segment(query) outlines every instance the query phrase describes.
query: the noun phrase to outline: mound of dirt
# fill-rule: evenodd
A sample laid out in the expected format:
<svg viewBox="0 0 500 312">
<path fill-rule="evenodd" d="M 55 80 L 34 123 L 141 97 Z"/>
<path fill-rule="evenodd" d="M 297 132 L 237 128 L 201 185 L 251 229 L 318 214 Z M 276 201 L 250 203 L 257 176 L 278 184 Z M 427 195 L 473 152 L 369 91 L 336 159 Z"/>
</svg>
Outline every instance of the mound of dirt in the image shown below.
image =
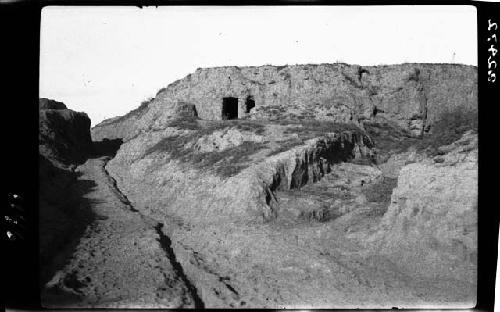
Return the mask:
<svg viewBox="0 0 500 312">
<path fill-rule="evenodd" d="M 477 128 L 477 68 L 469 66 L 436 64 L 411 64 L 365 67 L 342 64 L 242 67 L 224 67 L 201 69 L 159 91 L 155 98 L 144 102 L 128 114 L 102 122 L 91 130 L 93 140 L 114 139 L 121 145 L 114 158 L 97 169 L 91 166 L 87 172 L 108 176 L 113 188 L 134 211 L 159 224 L 182 271 L 195 287 L 205 307 L 296 308 L 390 308 L 394 306 L 410 308 L 461 308 L 474 306 L 477 264 L 477 133 L 468 130 Z M 41 154 L 48 159 L 74 160 L 72 144 L 85 136 L 58 132 L 58 125 L 73 119 L 67 109 L 41 109 Z M 48 176 L 54 171 L 44 168 Z"/>
<path fill-rule="evenodd" d="M 345 130 L 336 130 L 332 133 L 314 134 L 303 127 L 291 134 L 289 125 L 268 123 L 265 127 L 257 122 L 245 121 L 225 124 L 205 125 L 196 130 L 174 129 L 170 128 L 141 135 L 124 143 L 115 158 L 109 162 L 108 169 L 117 181 L 119 187 L 129 194 L 143 206 L 154 207 L 168 202 L 168 213 L 195 222 L 204 222 L 228 217 L 245 218 L 255 217 L 269 219 L 276 215 L 277 207 L 272 199 L 276 190 L 299 188 L 305 184 L 319 181 L 336 163 L 370 154 L 370 140 L 359 131 Z M 332 124 L 330 129 L 335 129 Z"/>
<path fill-rule="evenodd" d="M 361 131 L 343 130 L 327 123 L 235 121 L 214 122 L 186 119 L 172 122 L 163 130 L 144 132 L 124 143 L 114 159 L 106 166 L 119 187 L 140 212 L 168 225 L 166 230 L 179 261 L 199 291 L 206 307 L 284 307 L 305 308 L 334 307 L 341 308 L 364 307 L 471 307 L 475 299 L 475 212 L 477 149 L 475 136 L 470 132 L 452 145 L 440 147 L 436 157 L 414 147 L 391 154 L 388 161 L 378 167 L 371 163 L 349 164 L 345 162 L 372 157 L 373 141 Z M 390 128 L 378 127 L 379 137 L 392 133 Z M 406 136 L 406 132 L 395 133 L 394 141 Z"/>
<path fill-rule="evenodd" d="M 398 183 L 391 197 L 391 203 L 376 233 L 369 240 L 369 245 L 380 253 L 389 255 L 407 269 L 417 271 L 426 276 L 438 276 L 442 278 L 455 278 L 460 280 L 474 282 L 476 278 L 477 252 L 477 195 L 478 189 L 477 134 L 469 131 L 454 143 L 440 148 L 440 154 L 432 158 L 426 158 L 404 166 L 399 173 Z"/>
</svg>

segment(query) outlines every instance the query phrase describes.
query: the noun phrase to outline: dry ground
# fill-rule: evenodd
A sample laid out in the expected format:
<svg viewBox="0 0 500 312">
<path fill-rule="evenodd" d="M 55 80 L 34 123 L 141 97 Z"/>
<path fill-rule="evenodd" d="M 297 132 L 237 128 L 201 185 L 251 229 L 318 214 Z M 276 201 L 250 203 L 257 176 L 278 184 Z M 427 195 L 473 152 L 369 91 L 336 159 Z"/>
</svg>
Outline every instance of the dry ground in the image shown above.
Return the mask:
<svg viewBox="0 0 500 312">
<path fill-rule="evenodd" d="M 104 166 L 108 159 L 107 157 L 88 159 L 84 164 L 78 167 L 79 180 L 93 181 L 96 185 L 84 195 L 89 204 L 87 208 L 96 215 L 95 221 L 88 226 L 82 237 L 78 238 L 64 250 L 60 250 L 55 256 L 65 259 L 64 264 L 42 289 L 42 302 L 45 307 L 91 307 L 110 308 L 114 307 L 127 308 L 155 307 L 162 308 L 195 307 L 196 300 L 191 292 L 190 286 L 183 277 L 183 273 L 179 272 L 176 261 L 169 251 L 169 242 L 163 237 L 160 224 L 139 214 L 128 202 L 126 198 L 115 187 L 112 179 L 107 175 Z"/>
</svg>

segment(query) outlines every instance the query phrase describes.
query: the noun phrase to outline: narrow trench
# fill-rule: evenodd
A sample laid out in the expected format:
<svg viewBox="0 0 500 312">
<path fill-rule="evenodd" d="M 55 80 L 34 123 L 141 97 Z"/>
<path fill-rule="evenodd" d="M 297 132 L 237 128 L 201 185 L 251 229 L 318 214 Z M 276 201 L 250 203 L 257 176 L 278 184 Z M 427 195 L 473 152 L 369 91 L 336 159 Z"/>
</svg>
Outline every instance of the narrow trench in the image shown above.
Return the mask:
<svg viewBox="0 0 500 312">
<path fill-rule="evenodd" d="M 106 168 L 107 163 L 112 159 L 110 158 L 109 158 L 104 161 L 102 168 L 109 182 L 111 183 L 113 192 L 117 195 L 120 201 L 128 207 L 131 211 L 135 212 L 139 212 L 138 210 L 134 208 L 129 200 L 126 195 L 121 192 L 117 185 L 117 183 L 115 179 L 110 175 Z"/>
<path fill-rule="evenodd" d="M 163 223 L 159 223 L 154 227 L 159 236 L 158 240 L 162 249 L 163 249 L 166 255 L 169 259 L 175 272 L 181 279 L 186 286 L 194 301 L 195 305 L 195 309 L 201 309 L 205 308 L 204 304 L 202 300 L 198 294 L 196 287 L 192 284 L 185 274 L 182 266 L 177 260 L 174 252 L 171 246 L 171 240 L 162 232 Z"/>
<path fill-rule="evenodd" d="M 202 309 L 205 307 L 203 302 L 200 296 L 199 296 L 196 288 L 187 277 L 184 272 L 182 265 L 177 261 L 176 256 L 171 246 L 172 242 L 162 231 L 163 223 L 157 223 L 154 227 L 159 237 L 157 240 L 160 244 L 160 246 L 164 251 L 172 266 L 175 273 L 182 281 L 186 286 L 190 294 L 194 301 L 195 309 Z M 131 211 L 139 213 L 143 218 L 145 217 L 138 210 L 133 207 L 131 203 L 126 196 L 126 195 L 121 192 L 117 185 L 116 181 L 109 173 L 106 169 L 106 165 L 111 159 L 109 158 L 104 161 L 102 168 L 107 178 L 113 187 L 113 191 L 117 194 L 118 197 Z"/>
</svg>

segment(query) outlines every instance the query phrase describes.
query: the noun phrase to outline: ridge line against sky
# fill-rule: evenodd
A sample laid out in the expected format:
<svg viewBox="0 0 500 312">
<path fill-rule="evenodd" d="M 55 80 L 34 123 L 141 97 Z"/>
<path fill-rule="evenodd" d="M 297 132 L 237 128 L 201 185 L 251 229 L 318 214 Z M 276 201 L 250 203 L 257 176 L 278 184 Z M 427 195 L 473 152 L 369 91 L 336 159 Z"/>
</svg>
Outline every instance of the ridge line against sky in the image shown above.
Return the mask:
<svg viewBox="0 0 500 312">
<path fill-rule="evenodd" d="M 407 63 L 458 63 L 477 66 L 477 13 L 474 6 L 239 6 L 182 7 L 172 6 L 155 8 L 119 7 L 93 7 L 49 6 L 42 10 L 40 46 L 40 96 L 64 102 L 70 109 L 87 112 L 94 125 L 106 118 L 122 115 L 139 106 L 140 102 L 155 95 L 158 90 L 200 68 L 227 66 L 248 66 L 334 63 L 338 62 L 365 66 Z"/>
</svg>

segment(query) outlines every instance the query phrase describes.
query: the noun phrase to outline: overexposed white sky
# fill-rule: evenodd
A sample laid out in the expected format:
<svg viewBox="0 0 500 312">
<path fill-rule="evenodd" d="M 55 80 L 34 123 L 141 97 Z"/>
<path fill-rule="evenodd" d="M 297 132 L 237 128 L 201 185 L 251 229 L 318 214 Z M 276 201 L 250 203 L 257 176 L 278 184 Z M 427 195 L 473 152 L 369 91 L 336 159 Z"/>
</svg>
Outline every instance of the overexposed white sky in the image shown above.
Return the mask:
<svg viewBox="0 0 500 312">
<path fill-rule="evenodd" d="M 51 6 L 42 10 L 40 46 L 40 96 L 62 101 L 71 109 L 86 112 L 94 125 L 106 118 L 122 115 L 139 106 L 140 102 L 154 95 L 161 88 L 201 67 L 226 66 L 232 65 L 246 66 L 341 62 L 362 65 L 395 64 L 407 62 L 430 63 L 457 63 L 477 65 L 477 20 L 475 7 L 471 6 L 237 6 L 176 6 L 139 8 L 135 7 L 66 7 Z"/>
</svg>

